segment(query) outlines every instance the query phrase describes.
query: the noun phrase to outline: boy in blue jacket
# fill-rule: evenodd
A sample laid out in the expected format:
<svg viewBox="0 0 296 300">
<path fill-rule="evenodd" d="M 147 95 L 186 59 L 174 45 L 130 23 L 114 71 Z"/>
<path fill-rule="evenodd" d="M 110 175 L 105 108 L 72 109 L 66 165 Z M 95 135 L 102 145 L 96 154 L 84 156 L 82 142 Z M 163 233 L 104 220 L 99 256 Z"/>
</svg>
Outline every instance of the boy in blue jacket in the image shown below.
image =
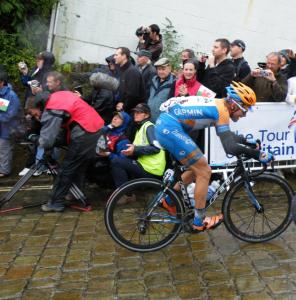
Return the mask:
<svg viewBox="0 0 296 300">
<path fill-rule="evenodd" d="M 103 150 L 97 149 L 97 155 L 104 157 L 108 157 L 110 161 L 118 157 L 123 158 L 127 158 L 121 151 L 127 149 L 129 144 L 131 143 L 125 135 L 128 126 L 132 118 L 125 112 L 121 111 L 115 113 L 110 124 L 104 127 L 103 131 L 106 136 L 107 144 L 107 149 Z"/>
</svg>

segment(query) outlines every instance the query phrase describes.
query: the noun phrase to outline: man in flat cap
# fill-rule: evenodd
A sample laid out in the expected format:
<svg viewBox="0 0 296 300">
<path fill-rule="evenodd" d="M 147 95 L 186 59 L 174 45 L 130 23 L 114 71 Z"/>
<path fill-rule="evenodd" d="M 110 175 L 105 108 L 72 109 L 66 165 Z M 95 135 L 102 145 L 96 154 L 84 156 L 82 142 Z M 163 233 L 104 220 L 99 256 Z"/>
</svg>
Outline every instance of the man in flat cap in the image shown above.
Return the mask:
<svg viewBox="0 0 296 300">
<path fill-rule="evenodd" d="M 175 76 L 172 74 L 170 61 L 166 58 L 160 58 L 154 65 L 156 68 L 157 74 L 152 78 L 152 82 L 150 91 L 150 95 L 148 100 L 148 104 L 151 110 L 151 122 L 155 122 L 158 117 L 160 113 L 159 108 L 161 104 L 170 98 L 174 96 L 175 80 Z"/>
</svg>

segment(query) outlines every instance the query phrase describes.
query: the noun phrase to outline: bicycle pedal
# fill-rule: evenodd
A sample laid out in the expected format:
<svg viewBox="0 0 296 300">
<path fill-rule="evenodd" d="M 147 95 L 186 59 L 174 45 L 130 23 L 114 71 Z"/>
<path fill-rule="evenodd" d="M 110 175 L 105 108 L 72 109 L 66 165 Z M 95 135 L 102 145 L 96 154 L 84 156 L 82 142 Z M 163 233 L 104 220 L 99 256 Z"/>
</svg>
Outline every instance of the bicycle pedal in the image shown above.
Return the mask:
<svg viewBox="0 0 296 300">
<path fill-rule="evenodd" d="M 83 207 L 76 205 L 70 205 L 69 207 L 74 209 L 86 212 L 88 212 L 92 211 L 92 207 L 91 205 L 84 207 Z"/>
</svg>

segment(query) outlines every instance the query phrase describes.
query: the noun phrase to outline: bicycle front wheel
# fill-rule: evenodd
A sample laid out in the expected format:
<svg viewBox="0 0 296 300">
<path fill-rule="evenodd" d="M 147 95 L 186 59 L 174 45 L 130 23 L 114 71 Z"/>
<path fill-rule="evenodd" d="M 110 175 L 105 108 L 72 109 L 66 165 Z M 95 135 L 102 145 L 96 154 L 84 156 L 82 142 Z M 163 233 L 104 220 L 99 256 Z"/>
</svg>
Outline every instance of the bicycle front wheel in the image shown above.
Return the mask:
<svg viewBox="0 0 296 300">
<path fill-rule="evenodd" d="M 181 229 L 182 217 L 184 208 L 182 203 L 174 191 L 170 189 L 166 191 L 176 208 L 176 216 L 171 215 L 157 203 L 165 196 L 161 181 L 153 179 L 144 178 L 131 181 L 122 186 L 113 193 L 108 201 L 105 211 L 105 221 L 106 227 L 110 235 L 117 243 L 126 248 L 133 251 L 144 252 L 156 251 L 171 243 L 178 235 Z"/>
<path fill-rule="evenodd" d="M 262 211 L 258 212 L 251 201 L 244 186 L 244 180 L 240 180 L 233 185 L 225 197 L 222 208 L 224 216 L 225 225 L 229 232 L 241 240 L 248 242 L 264 242 L 272 239 L 278 236 L 287 228 L 291 221 L 291 206 L 293 191 L 287 182 L 282 178 L 272 174 L 265 174 L 252 178 L 251 183 L 252 189 L 257 200 L 262 207 Z"/>
</svg>

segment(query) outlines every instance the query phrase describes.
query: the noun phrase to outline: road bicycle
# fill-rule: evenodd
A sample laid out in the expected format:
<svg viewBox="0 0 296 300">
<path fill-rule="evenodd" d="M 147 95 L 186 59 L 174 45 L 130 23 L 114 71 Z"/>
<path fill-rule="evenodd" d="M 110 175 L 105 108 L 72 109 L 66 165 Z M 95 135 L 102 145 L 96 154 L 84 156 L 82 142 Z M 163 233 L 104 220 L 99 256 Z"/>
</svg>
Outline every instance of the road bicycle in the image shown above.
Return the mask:
<svg viewBox="0 0 296 300">
<path fill-rule="evenodd" d="M 194 210 L 191 204 L 186 188 L 181 177 L 186 168 L 173 159 L 173 169 L 168 169 L 165 173 L 162 180 L 147 178 L 136 179 L 128 182 L 114 191 L 107 203 L 104 216 L 106 228 L 113 239 L 120 245 L 132 251 L 145 252 L 155 251 L 167 246 L 174 241 L 181 232 L 192 233 L 191 226 L 194 215 Z M 293 190 L 286 180 L 271 172 L 267 172 L 267 166 L 263 166 L 259 171 L 251 171 L 248 165 L 246 156 L 238 156 L 233 170 L 221 184 L 213 196 L 207 201 L 206 208 L 210 207 L 220 196 L 224 195 L 221 209 L 224 216 L 224 224 L 229 232 L 242 241 L 256 243 L 268 241 L 278 236 L 287 228 L 291 221 L 291 205 L 293 194 Z M 162 207 L 161 202 L 168 195 L 176 208 L 176 215 L 171 215 Z M 180 186 L 180 192 L 175 191 L 173 187 L 177 181 Z M 123 198 L 131 199 L 123 205 Z"/>
</svg>

